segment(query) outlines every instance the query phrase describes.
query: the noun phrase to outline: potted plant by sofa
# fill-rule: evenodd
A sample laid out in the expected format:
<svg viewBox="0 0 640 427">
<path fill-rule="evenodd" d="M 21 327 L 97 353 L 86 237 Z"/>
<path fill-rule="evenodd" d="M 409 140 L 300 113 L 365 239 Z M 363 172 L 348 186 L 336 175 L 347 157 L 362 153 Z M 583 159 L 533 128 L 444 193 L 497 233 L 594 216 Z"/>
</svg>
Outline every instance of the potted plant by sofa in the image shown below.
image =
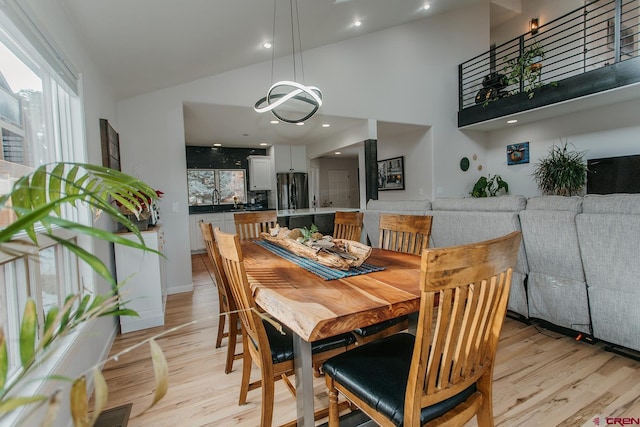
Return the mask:
<svg viewBox="0 0 640 427">
<path fill-rule="evenodd" d="M 575 151 L 569 151 L 566 141 L 560 145 L 553 145 L 549 150 L 549 155 L 543 159 L 535 166 L 533 175 L 542 194 L 568 196 L 578 195 L 582 193 L 586 181 L 587 167 L 584 157 L 585 152 Z"/>
<path fill-rule="evenodd" d="M 508 183 L 502 179 L 500 175 L 493 175 L 493 177 L 490 173 L 487 177 L 482 176 L 478 179 L 470 193 L 471 196 L 477 198 L 482 197 L 497 196 L 500 191 L 504 189 L 504 193 L 508 193 Z"/>
</svg>

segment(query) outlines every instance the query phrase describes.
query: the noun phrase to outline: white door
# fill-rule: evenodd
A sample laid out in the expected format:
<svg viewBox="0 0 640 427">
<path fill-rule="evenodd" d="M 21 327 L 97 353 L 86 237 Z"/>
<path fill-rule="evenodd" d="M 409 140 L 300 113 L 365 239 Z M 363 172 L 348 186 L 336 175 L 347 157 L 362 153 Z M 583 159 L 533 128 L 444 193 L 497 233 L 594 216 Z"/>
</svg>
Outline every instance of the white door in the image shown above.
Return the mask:
<svg viewBox="0 0 640 427">
<path fill-rule="evenodd" d="M 329 198 L 332 207 L 350 207 L 350 178 L 348 170 L 328 170 L 329 188 Z"/>
</svg>

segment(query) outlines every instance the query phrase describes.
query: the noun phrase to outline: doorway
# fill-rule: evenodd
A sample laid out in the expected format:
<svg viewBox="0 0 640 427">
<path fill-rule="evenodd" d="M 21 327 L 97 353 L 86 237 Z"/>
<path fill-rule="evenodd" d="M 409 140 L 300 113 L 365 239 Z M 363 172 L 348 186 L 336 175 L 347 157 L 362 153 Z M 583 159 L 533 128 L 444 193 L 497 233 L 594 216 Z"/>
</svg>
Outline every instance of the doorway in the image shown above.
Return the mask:
<svg viewBox="0 0 640 427">
<path fill-rule="evenodd" d="M 351 183 L 350 182 L 350 174 L 348 170 L 328 170 L 329 192 L 329 200 L 332 207 L 351 207 L 350 194 Z"/>
</svg>

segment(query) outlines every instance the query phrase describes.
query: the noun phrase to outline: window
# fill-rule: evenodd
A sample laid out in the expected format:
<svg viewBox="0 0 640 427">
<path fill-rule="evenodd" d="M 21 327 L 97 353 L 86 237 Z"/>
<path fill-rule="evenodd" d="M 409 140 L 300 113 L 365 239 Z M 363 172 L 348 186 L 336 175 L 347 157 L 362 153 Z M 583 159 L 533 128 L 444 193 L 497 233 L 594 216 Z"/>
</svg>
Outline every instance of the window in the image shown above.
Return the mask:
<svg viewBox="0 0 640 427">
<path fill-rule="evenodd" d="M 189 206 L 194 206 L 237 203 L 246 203 L 247 199 L 246 192 L 246 175 L 244 169 L 221 170 L 222 169 L 188 169 L 187 174 Z"/>
<path fill-rule="evenodd" d="M 52 55 L 52 44 L 41 40 L 43 36 L 30 19 L 21 18 L 25 12 L 17 2 L 0 2 L 0 132 L 2 136 L 0 155 L 0 194 L 7 194 L 18 179 L 41 165 L 57 161 L 85 162 L 81 125 L 80 102 L 72 74 L 60 72 L 60 65 L 68 66 L 59 54 Z M 9 343 L 17 344 L 22 313 L 28 298 L 35 300 L 40 324 L 44 323 L 44 314 L 54 305 L 61 306 L 66 295 L 81 292 L 80 279 L 80 264 L 74 255 L 56 242 L 43 236 L 36 251 L 28 255 L 0 253 L 0 324 Z M 18 345 L 9 345 L 10 375 L 18 369 L 20 359 Z M 63 213 L 67 218 L 77 221 L 87 222 L 89 213 L 69 209 Z M 0 212 L 0 229 L 15 220 L 13 213 L 6 209 Z M 56 234 L 68 239 L 76 239 L 75 234 L 59 229 Z"/>
</svg>

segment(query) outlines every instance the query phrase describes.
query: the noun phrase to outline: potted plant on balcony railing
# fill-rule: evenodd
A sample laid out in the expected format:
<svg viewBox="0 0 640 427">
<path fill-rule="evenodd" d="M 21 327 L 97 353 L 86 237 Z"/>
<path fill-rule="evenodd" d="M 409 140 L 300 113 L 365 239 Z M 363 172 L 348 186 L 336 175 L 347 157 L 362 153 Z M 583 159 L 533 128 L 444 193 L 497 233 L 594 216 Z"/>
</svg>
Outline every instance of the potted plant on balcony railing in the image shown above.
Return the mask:
<svg viewBox="0 0 640 427">
<path fill-rule="evenodd" d="M 525 48 L 523 52 L 516 58 L 505 58 L 506 65 L 504 66 L 503 71 L 506 74 L 508 85 L 518 85 L 520 88 L 520 82 L 523 82 L 523 90 L 527 93 L 529 99 L 533 98 L 536 89 L 544 85 L 541 81 L 542 61 L 545 57 L 545 53 L 543 48 L 539 41 L 536 41 Z M 510 93 L 512 94 L 518 93 L 519 89 Z"/>
</svg>

